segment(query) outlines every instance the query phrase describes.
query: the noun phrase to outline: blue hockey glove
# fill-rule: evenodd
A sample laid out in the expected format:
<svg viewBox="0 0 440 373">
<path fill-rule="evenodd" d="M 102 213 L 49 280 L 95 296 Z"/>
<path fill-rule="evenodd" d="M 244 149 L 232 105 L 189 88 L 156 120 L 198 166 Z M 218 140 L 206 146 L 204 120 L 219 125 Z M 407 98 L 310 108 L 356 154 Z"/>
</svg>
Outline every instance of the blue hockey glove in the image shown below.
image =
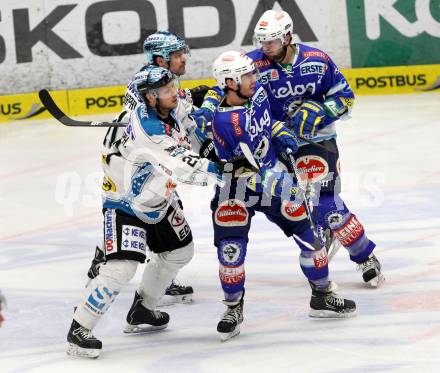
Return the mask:
<svg viewBox="0 0 440 373">
<path fill-rule="evenodd" d="M 297 140 L 295 134 L 290 130 L 286 127 L 284 122 L 276 121 L 272 125 L 272 141 L 276 154 L 279 155 L 287 151 L 287 149 L 290 149 L 290 152 L 295 153 L 298 148 Z"/>
<path fill-rule="evenodd" d="M 322 121 L 326 116 L 326 111 L 324 105 L 316 101 L 308 100 L 302 104 L 298 110 L 288 124 L 288 127 L 292 129 L 298 137 L 299 136 L 309 138 L 314 137 L 319 129 L 321 128 L 320 125 Z"/>
<path fill-rule="evenodd" d="M 214 112 L 220 103 L 224 96 L 224 94 L 222 90 L 218 87 L 214 87 L 207 91 L 202 104 L 200 108 L 205 109 Z"/>
<path fill-rule="evenodd" d="M 294 200 L 297 189 L 297 185 L 292 179 L 290 174 L 284 171 L 276 171 L 271 168 L 267 168 L 262 166 L 259 174 L 256 174 L 249 178 L 246 185 L 252 190 L 258 193 L 266 193 L 272 196 L 279 197 L 283 197 L 284 200 Z"/>
</svg>

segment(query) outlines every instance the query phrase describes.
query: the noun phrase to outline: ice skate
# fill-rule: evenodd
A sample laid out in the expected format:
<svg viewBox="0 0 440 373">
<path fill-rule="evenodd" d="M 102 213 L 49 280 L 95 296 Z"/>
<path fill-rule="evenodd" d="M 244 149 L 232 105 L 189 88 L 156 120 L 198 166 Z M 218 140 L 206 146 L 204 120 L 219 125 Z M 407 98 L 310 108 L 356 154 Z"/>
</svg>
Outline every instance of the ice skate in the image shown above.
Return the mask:
<svg viewBox="0 0 440 373">
<path fill-rule="evenodd" d="M 127 324 L 124 330 L 124 333 L 141 333 L 154 331 L 163 329 L 167 327 L 169 320 L 169 316 L 167 313 L 155 310 L 150 310 L 146 308 L 141 304 L 142 298 L 136 291 L 134 300 L 132 305 L 127 315 Z"/>
<path fill-rule="evenodd" d="M 220 338 L 222 342 L 230 339 L 234 337 L 240 333 L 240 325 L 243 321 L 243 306 L 244 302 L 243 297 L 238 301 L 234 302 L 222 301 L 228 307 L 217 326 L 217 330 L 220 334 Z"/>
<path fill-rule="evenodd" d="M 364 282 L 368 284 L 371 287 L 376 288 L 380 286 L 385 280 L 384 276 L 381 272 L 381 265 L 377 258 L 372 253 L 364 262 L 358 263 L 358 269 L 362 270 L 362 275 Z"/>
<path fill-rule="evenodd" d="M 178 303 L 182 303 L 184 304 L 193 302 L 193 294 L 194 292 L 192 287 L 188 286 L 182 285 L 173 280 L 169 287 L 166 290 L 165 294 L 159 303 L 159 306 L 167 306 Z"/>
<path fill-rule="evenodd" d="M 88 358 L 98 358 L 100 353 L 102 349 L 102 342 L 94 337 L 91 331 L 80 325 L 77 321 L 73 320 L 67 338 L 68 343 L 68 347 L 66 353 L 71 356 L 83 357 Z"/>
<path fill-rule="evenodd" d="M 309 316 L 315 318 L 345 318 L 354 317 L 356 314 L 356 305 L 354 301 L 341 298 L 333 291 L 332 291 L 330 286 L 325 289 L 317 289 L 312 283 L 312 296 L 310 302 L 310 311 Z"/>
</svg>

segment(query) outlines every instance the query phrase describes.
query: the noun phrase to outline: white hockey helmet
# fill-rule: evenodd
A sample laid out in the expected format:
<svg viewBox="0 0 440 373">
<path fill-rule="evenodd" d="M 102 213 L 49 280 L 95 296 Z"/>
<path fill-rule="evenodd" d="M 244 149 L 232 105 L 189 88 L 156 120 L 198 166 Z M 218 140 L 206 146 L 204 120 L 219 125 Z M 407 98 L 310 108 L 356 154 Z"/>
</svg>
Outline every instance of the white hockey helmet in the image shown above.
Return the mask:
<svg viewBox="0 0 440 373">
<path fill-rule="evenodd" d="M 231 79 L 235 81 L 239 84 L 241 84 L 241 77 L 246 74 L 252 72 L 256 71 L 255 66 L 252 59 L 242 53 L 235 51 L 226 51 L 221 54 L 213 63 L 213 75 L 217 82 L 217 85 L 222 89 L 226 88 L 226 79 Z"/>
<path fill-rule="evenodd" d="M 291 18 L 287 12 L 283 11 L 268 10 L 263 13 L 254 29 L 254 40 L 258 43 L 280 39 L 283 45 L 289 32 L 292 36 L 293 32 L 293 22 Z"/>
</svg>

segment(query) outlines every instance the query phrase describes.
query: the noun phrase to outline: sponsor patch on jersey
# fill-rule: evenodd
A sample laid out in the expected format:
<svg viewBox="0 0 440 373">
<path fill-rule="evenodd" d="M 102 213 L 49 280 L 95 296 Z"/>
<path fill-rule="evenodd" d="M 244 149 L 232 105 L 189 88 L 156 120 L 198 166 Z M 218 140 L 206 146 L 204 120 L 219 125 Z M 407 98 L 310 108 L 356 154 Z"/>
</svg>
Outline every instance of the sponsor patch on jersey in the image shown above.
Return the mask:
<svg viewBox="0 0 440 373">
<path fill-rule="evenodd" d="M 254 61 L 254 64 L 256 68 L 261 68 L 267 66 L 271 64 L 270 60 L 266 59 L 262 59 L 264 60 L 260 60 Z"/>
<path fill-rule="evenodd" d="M 165 133 L 169 136 L 171 136 L 172 132 L 172 130 L 170 125 L 165 123 L 164 125 L 165 131 Z"/>
<path fill-rule="evenodd" d="M 226 266 L 220 265 L 219 268 L 219 277 L 221 282 L 230 285 L 236 285 L 244 281 L 245 277 L 245 274 L 244 265 L 236 266 Z"/>
<path fill-rule="evenodd" d="M 240 126 L 240 116 L 238 112 L 232 112 L 231 115 L 231 121 L 233 128 L 234 135 L 237 137 L 241 136 L 243 133 L 243 132 Z"/>
<path fill-rule="evenodd" d="M 327 176 L 329 171 L 329 167 L 327 162 L 324 158 L 314 155 L 309 155 L 300 157 L 296 161 L 296 166 L 300 174 L 301 179 L 304 180 L 308 179 L 312 182 L 317 182 L 323 180 Z"/>
<path fill-rule="evenodd" d="M 303 96 L 307 91 L 311 95 L 315 94 L 316 88 L 316 82 L 310 82 L 305 85 L 301 84 L 293 85 L 291 81 L 287 80 L 286 83 L 287 86 L 282 86 L 277 89 L 272 89 L 272 92 L 275 98 L 283 98 L 290 97 Z"/>
<path fill-rule="evenodd" d="M 256 105 L 260 107 L 263 102 L 267 99 L 267 94 L 263 87 L 260 87 L 256 93 L 255 92 L 253 99 L 252 97 L 252 102 L 256 104 Z"/>
<path fill-rule="evenodd" d="M 302 54 L 304 58 L 314 57 L 322 59 L 326 61 L 329 61 L 329 56 L 325 53 L 321 51 L 305 51 L 307 52 L 303 52 Z"/>
<path fill-rule="evenodd" d="M 191 231 L 189 226 L 181 210 L 175 210 L 170 214 L 169 214 L 167 218 L 171 226 L 175 232 L 180 241 L 182 241 L 189 235 Z"/>
<path fill-rule="evenodd" d="M 109 192 L 116 192 L 116 186 L 114 182 L 108 176 L 104 175 L 103 179 L 102 188 L 104 191 Z"/>
<path fill-rule="evenodd" d="M 215 212 L 215 223 L 220 226 L 245 226 L 248 222 L 249 214 L 247 209 L 242 201 L 235 199 L 229 199 L 231 200 L 224 201 L 218 206 Z"/>
<path fill-rule="evenodd" d="M 93 289 L 93 290 L 89 296 L 85 305 L 94 313 L 98 315 L 103 315 L 114 301 L 119 293 L 118 291 L 112 291 L 104 286 L 100 285 Z"/>
<path fill-rule="evenodd" d="M 122 225 L 121 236 L 121 250 L 126 251 L 137 252 L 142 254 L 146 254 L 146 230 L 142 228 L 130 225 Z"/>
<path fill-rule="evenodd" d="M 300 221 L 306 218 L 307 218 L 307 212 L 304 205 L 302 204 L 298 204 L 291 201 L 283 201 L 281 205 L 281 212 L 283 216 L 287 219 L 291 221 Z"/>
<path fill-rule="evenodd" d="M 341 243 L 344 247 L 350 246 L 364 234 L 364 229 L 361 223 L 359 222 L 354 214 L 351 214 L 349 218 L 342 227 L 338 229 L 334 232 L 336 236 Z"/>
<path fill-rule="evenodd" d="M 326 251 L 326 249 L 324 248 L 314 253 L 313 259 L 314 265 L 316 269 L 320 269 L 326 267 L 328 264 L 328 259 Z"/>
<path fill-rule="evenodd" d="M 327 70 L 327 66 L 325 63 L 317 62 L 308 62 L 300 65 L 300 75 L 303 76 L 316 74 L 319 75 L 325 75 L 325 74 Z"/>
<path fill-rule="evenodd" d="M 262 84 L 267 84 L 272 81 L 276 81 L 279 80 L 279 72 L 275 69 L 270 69 L 266 71 L 260 73 L 258 77 L 258 81 Z"/>
<path fill-rule="evenodd" d="M 115 229 L 116 223 L 116 216 L 114 210 L 106 210 L 104 214 L 104 243 L 105 253 L 108 254 L 116 252 L 117 248 L 116 227 Z"/>
<path fill-rule="evenodd" d="M 124 107 L 129 111 L 133 111 L 137 105 L 138 103 L 137 99 L 131 94 L 127 91 L 124 98 Z"/>
</svg>

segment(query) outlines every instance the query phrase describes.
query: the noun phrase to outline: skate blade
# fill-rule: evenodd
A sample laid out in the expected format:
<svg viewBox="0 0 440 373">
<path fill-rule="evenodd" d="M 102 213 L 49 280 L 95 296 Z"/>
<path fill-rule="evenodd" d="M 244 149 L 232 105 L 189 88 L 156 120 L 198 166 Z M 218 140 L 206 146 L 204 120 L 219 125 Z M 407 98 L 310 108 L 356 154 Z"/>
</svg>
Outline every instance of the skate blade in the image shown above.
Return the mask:
<svg viewBox="0 0 440 373">
<path fill-rule="evenodd" d="M 178 295 L 174 296 L 168 295 L 164 295 L 160 301 L 158 305 L 158 307 L 169 306 L 175 304 L 181 303 L 182 304 L 187 304 L 192 302 L 193 300 L 192 294 L 187 294 L 183 295 Z"/>
<path fill-rule="evenodd" d="M 123 331 L 123 332 L 128 334 L 147 333 L 152 332 L 164 329 L 168 326 L 168 324 L 160 325 L 161 326 L 156 326 L 148 324 L 144 324 L 134 325 L 127 324 Z"/>
<path fill-rule="evenodd" d="M 385 278 L 383 274 L 381 272 L 380 274 L 369 281 L 367 283 L 370 287 L 375 288 L 379 287 L 385 282 Z"/>
<path fill-rule="evenodd" d="M 356 316 L 357 315 L 356 310 L 355 310 L 348 312 L 342 312 L 340 313 L 332 311 L 326 310 L 317 310 L 311 309 L 309 313 L 309 317 L 314 318 L 336 319 L 347 318 L 351 318 Z"/>
<path fill-rule="evenodd" d="M 240 334 L 240 329 L 238 325 L 235 330 L 229 333 L 220 333 L 220 338 L 221 342 L 224 342 Z"/>
<path fill-rule="evenodd" d="M 69 343 L 66 351 L 67 355 L 76 357 L 87 358 L 95 359 L 99 357 L 101 350 L 99 349 L 88 349 L 82 348 L 72 343 Z"/>
</svg>

